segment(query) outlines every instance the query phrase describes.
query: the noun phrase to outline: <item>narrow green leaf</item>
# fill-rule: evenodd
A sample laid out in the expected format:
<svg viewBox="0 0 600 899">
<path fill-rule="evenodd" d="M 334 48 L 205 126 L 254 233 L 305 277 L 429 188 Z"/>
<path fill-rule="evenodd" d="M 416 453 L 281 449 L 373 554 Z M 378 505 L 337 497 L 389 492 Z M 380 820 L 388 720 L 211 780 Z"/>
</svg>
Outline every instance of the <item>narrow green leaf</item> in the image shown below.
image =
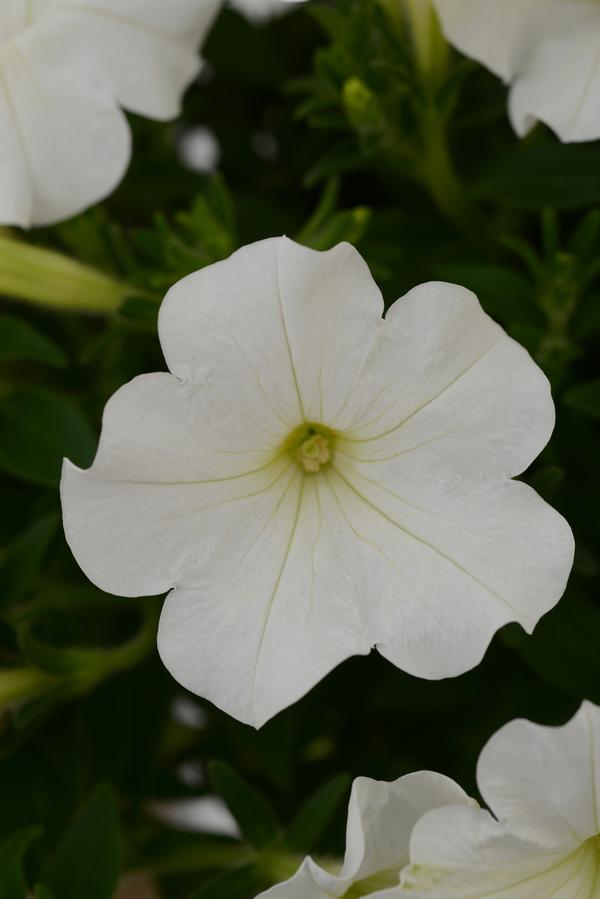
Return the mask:
<svg viewBox="0 0 600 899">
<path fill-rule="evenodd" d="M 38 520 L 5 549 L 0 558 L 0 607 L 20 598 L 30 590 L 34 583 L 41 563 L 48 547 L 58 528 L 59 520 L 58 515 L 49 515 Z"/>
<path fill-rule="evenodd" d="M 64 397 L 41 388 L 23 387 L 11 391 L 0 403 L 0 468 L 12 475 L 34 483 L 55 487 L 59 480 L 62 462 L 64 455 L 83 467 L 89 465 L 93 458 L 96 440 L 93 432 L 80 410 Z"/>
<path fill-rule="evenodd" d="M 266 885 L 262 876 L 254 864 L 241 868 L 224 872 L 212 879 L 189 896 L 188 899 L 246 899 L 250 896 L 254 896 L 264 889 Z"/>
<path fill-rule="evenodd" d="M 274 810 L 266 798 L 254 787 L 223 762 L 215 761 L 209 765 L 209 774 L 215 789 L 225 802 L 236 821 L 244 838 L 253 846 L 260 849 L 277 840 L 280 835 L 280 826 Z"/>
<path fill-rule="evenodd" d="M 27 850 L 34 840 L 39 837 L 42 829 L 35 827 L 29 827 L 13 832 L 0 846 L 0 899 L 26 899 L 28 888 L 23 871 L 23 860 Z"/>
<path fill-rule="evenodd" d="M 292 852 L 307 853 L 313 849 L 322 834 L 330 823 L 341 801 L 348 793 L 350 778 L 346 775 L 338 775 L 328 781 L 311 796 L 300 809 L 288 828 L 285 840 L 286 848 Z"/>
<path fill-rule="evenodd" d="M 24 360 L 42 363 L 60 368 L 66 367 L 67 360 L 63 352 L 51 341 L 27 322 L 13 316 L 0 315 L 0 363 Z"/>
<path fill-rule="evenodd" d="M 58 899 L 111 899 L 118 880 L 121 867 L 121 837 L 116 798 L 111 788 L 106 785 L 102 785 L 97 788 L 71 824 L 42 875 L 41 881 Z"/>
</svg>

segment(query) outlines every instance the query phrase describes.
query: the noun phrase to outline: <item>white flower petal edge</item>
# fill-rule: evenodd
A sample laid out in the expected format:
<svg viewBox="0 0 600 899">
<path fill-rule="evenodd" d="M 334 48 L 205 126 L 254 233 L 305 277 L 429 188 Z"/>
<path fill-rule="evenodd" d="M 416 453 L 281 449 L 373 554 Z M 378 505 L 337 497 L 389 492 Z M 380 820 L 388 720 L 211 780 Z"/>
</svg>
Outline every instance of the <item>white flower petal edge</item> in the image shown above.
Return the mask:
<svg viewBox="0 0 600 899">
<path fill-rule="evenodd" d="M 481 62 L 511 85 L 509 111 L 514 128 L 520 136 L 524 136 L 539 119 L 552 128 L 563 141 L 585 141 L 600 138 L 600 57 L 598 51 L 598 35 L 600 31 L 600 4 L 587 0 L 503 0 L 502 4 L 494 0 L 434 0 L 447 39 L 465 54 Z"/>
<path fill-rule="evenodd" d="M 159 630 L 159 651 L 167 667 L 182 684 L 242 720 L 258 726 L 302 695 L 341 661 L 375 647 L 403 669 L 430 679 L 457 674 L 478 663 L 497 627 L 516 619 L 529 631 L 562 594 L 572 562 L 573 542 L 568 524 L 527 486 L 508 479 L 524 470 L 547 442 L 555 420 L 548 382 L 525 351 L 484 314 L 472 293 L 450 284 L 424 284 L 396 303 L 383 320 L 383 300 L 361 256 L 347 243 L 321 254 L 280 238 L 258 242 L 183 280 L 170 291 L 159 313 L 159 334 L 170 373 L 141 376 L 117 392 L 106 407 L 98 455 L 89 472 L 65 464 L 62 487 L 65 534 L 78 561 L 90 578 L 106 591 L 131 596 L 172 590 L 165 603 Z"/>
<path fill-rule="evenodd" d="M 310 858 L 305 859 L 298 871 L 292 878 L 265 891 L 257 899 L 317 899 L 328 897 L 342 897 L 353 887 L 352 896 L 359 896 L 375 893 L 379 889 L 399 883 L 401 869 L 407 864 L 410 835 L 415 824 L 423 814 L 436 807 L 456 803 L 471 803 L 469 797 L 450 779 L 432 772 L 424 771 L 404 776 L 390 783 L 361 778 L 354 780 L 348 811 L 345 859 L 338 875 L 330 874 Z"/>
<path fill-rule="evenodd" d="M 585 702 L 571 721 L 559 728 L 542 727 L 519 719 L 508 724 L 489 740 L 481 755 L 478 768 L 479 788 L 497 819 L 487 811 L 455 807 L 434 810 L 422 817 L 413 830 L 410 847 L 411 865 L 403 874 L 403 886 L 414 899 L 482 899 L 491 895 L 515 899 L 598 899 L 600 892 L 600 708 Z"/>
<path fill-rule="evenodd" d="M 12 0 L 0 20 L 0 127 L 3 136 L 0 154 L 0 223 L 25 226 L 51 224 L 79 213 L 111 192 L 124 175 L 131 153 L 129 128 L 120 106 L 159 119 L 171 118 L 178 113 L 181 94 L 200 66 L 196 50 L 222 0 L 173 0 L 166 5 L 160 0 L 87 0 L 77 4 L 56 0 L 33 5 L 23 0 Z"/>
</svg>

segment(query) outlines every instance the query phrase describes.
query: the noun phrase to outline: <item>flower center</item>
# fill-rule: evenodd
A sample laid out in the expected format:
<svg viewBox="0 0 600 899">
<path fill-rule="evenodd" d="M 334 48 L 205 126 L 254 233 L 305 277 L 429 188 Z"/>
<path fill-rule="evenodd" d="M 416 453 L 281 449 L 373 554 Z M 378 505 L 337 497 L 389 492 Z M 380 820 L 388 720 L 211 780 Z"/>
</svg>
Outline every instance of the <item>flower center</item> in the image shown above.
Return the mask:
<svg viewBox="0 0 600 899">
<path fill-rule="evenodd" d="M 398 886 L 400 878 L 399 871 L 385 871 L 374 875 L 352 885 L 348 891 L 344 893 L 342 899 L 362 899 L 372 893 L 392 887 Z"/>
<path fill-rule="evenodd" d="M 334 431 L 320 424 L 305 423 L 293 431 L 284 443 L 283 450 L 289 452 L 294 460 L 304 472 L 313 474 L 318 472 L 332 461 L 336 435 Z"/>
</svg>

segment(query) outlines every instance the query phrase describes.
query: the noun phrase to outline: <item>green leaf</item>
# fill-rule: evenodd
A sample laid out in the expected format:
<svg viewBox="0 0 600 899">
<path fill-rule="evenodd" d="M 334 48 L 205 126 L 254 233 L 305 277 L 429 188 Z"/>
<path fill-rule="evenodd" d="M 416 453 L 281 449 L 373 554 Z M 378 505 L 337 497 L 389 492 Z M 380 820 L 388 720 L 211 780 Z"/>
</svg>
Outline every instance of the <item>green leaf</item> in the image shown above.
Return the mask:
<svg viewBox="0 0 600 899">
<path fill-rule="evenodd" d="M 35 582 L 38 571 L 47 549 L 58 528 L 59 522 L 59 516 L 54 514 L 40 519 L 32 525 L 11 544 L 4 551 L 0 557 L 0 607 L 20 598 L 30 590 Z"/>
<path fill-rule="evenodd" d="M 580 385 L 572 389 L 565 394 L 564 399 L 565 403 L 577 411 L 589 417 L 596 419 L 600 419 L 600 378 Z"/>
<path fill-rule="evenodd" d="M 80 466 L 88 466 L 93 458 L 96 441 L 93 431 L 79 409 L 62 396 L 40 388 L 25 387 L 15 389 L 6 395 L 0 403 L 0 467 L 13 476 L 35 483 L 54 487 L 59 482 L 62 460 L 66 456 Z"/>
<path fill-rule="evenodd" d="M 23 859 L 27 850 L 34 840 L 39 837 L 42 829 L 35 827 L 29 827 L 17 831 L 10 835 L 0 846 L 0 899 L 26 899 L 28 888 L 23 871 Z"/>
<path fill-rule="evenodd" d="M 255 848 L 260 849 L 276 841 L 280 835 L 280 827 L 276 814 L 268 800 L 254 787 L 223 762 L 215 761 L 209 765 L 209 774 L 215 789 L 225 802 L 236 821 L 244 838 Z"/>
<path fill-rule="evenodd" d="M 531 145 L 520 143 L 494 162 L 476 186 L 476 193 L 480 198 L 492 201 L 502 206 L 526 210 L 537 211 L 544 206 L 552 206 L 558 209 L 574 209 L 591 205 L 600 201 L 600 148 L 595 144 L 568 145 L 550 139 L 538 141 Z"/>
<path fill-rule="evenodd" d="M 0 363 L 24 360 L 42 363 L 60 368 L 66 367 L 67 359 L 61 350 L 46 337 L 28 323 L 16 317 L 7 315 L 0 315 Z"/>
<path fill-rule="evenodd" d="M 306 853 L 312 850 L 322 834 L 330 823 L 341 801 L 348 793 L 350 779 L 349 775 L 339 775 L 329 780 L 310 797 L 300 809 L 288 828 L 285 840 L 285 845 L 291 852 Z"/>
<path fill-rule="evenodd" d="M 97 788 L 71 824 L 41 876 L 41 883 L 60 899 L 111 899 L 117 883 L 121 868 L 121 837 L 116 798 L 111 788 L 106 785 L 102 785 Z"/>
<path fill-rule="evenodd" d="M 36 899 L 55 899 L 54 895 L 51 892 L 48 888 L 42 885 L 37 885 L 35 891 L 35 895 Z"/>
<path fill-rule="evenodd" d="M 190 895 L 187 899 L 246 899 L 250 896 L 254 896 L 265 888 L 266 884 L 258 869 L 253 864 L 245 867 L 224 872 L 211 880 Z"/>
<path fill-rule="evenodd" d="M 558 605 L 542 619 L 530 637 L 517 625 L 510 625 L 502 631 L 505 642 L 516 650 L 521 658 L 546 681 L 558 689 L 580 699 L 585 697 L 596 703 L 600 703 L 600 657 L 598 653 L 598 634 L 600 630 L 600 608 L 585 596 L 579 595 L 571 589 Z"/>
</svg>

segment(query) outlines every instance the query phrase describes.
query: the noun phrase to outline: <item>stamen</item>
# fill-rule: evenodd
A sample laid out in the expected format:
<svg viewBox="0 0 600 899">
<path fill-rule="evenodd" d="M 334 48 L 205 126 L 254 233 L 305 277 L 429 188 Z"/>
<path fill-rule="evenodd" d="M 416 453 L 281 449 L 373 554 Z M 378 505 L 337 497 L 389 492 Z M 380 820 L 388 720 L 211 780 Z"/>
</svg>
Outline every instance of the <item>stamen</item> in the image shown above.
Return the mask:
<svg viewBox="0 0 600 899">
<path fill-rule="evenodd" d="M 302 443 L 297 452 L 297 459 L 304 468 L 306 472 L 314 473 L 319 471 L 322 466 L 331 460 L 331 454 L 328 439 L 321 434 L 316 433 Z"/>
</svg>

